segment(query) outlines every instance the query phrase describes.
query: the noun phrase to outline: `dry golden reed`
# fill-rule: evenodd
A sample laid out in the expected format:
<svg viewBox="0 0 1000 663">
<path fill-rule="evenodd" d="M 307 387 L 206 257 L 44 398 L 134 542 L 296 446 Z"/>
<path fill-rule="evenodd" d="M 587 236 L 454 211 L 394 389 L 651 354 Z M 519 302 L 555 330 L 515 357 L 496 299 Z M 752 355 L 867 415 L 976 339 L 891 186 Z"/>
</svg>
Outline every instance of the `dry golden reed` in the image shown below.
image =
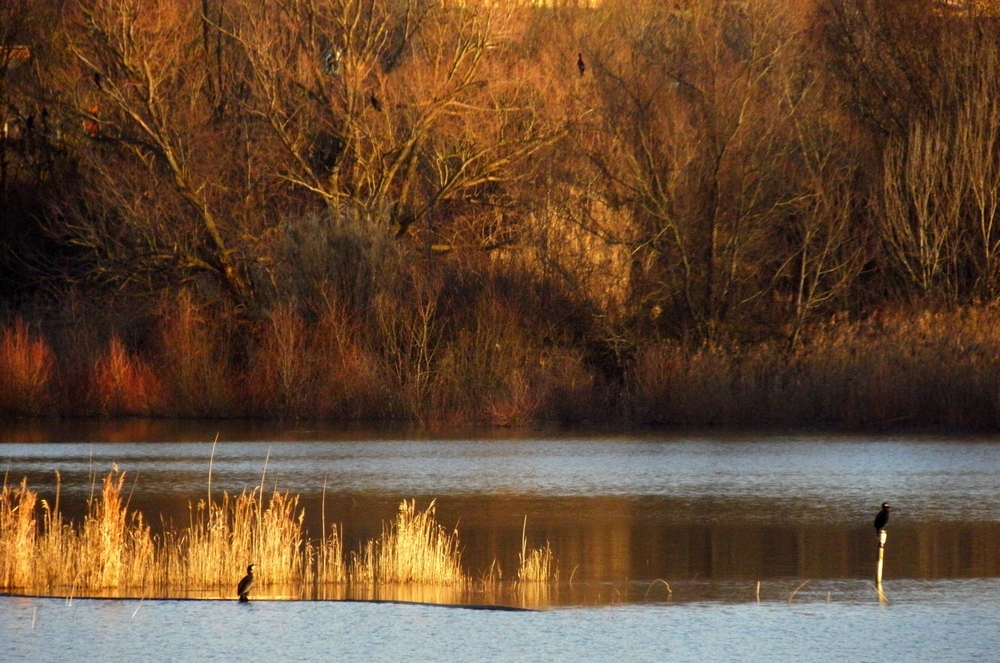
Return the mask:
<svg viewBox="0 0 1000 663">
<path fill-rule="evenodd" d="M 518 583 L 530 582 L 535 583 L 552 581 L 557 577 L 554 569 L 552 552 L 548 541 L 543 548 L 537 548 L 529 550 L 523 550 L 519 557 Z"/>
<path fill-rule="evenodd" d="M 36 594 L 103 594 L 151 596 L 228 589 L 248 563 L 255 563 L 259 585 L 299 585 L 316 580 L 312 561 L 318 555 L 323 561 L 323 580 L 332 580 L 346 576 L 336 561 L 340 556 L 340 540 L 336 530 L 322 542 L 307 541 L 302 525 L 303 513 L 298 507 L 299 498 L 276 492 L 265 502 L 257 490 L 234 497 L 224 494 L 220 501 L 200 502 L 192 508 L 190 526 L 182 532 L 170 530 L 154 536 L 139 511 L 130 511 L 123 497 L 125 473 L 114 471 L 103 480 L 100 496 L 89 501 L 87 514 L 78 528 L 64 522 L 59 511 L 42 500 L 42 521 L 37 521 L 37 494 L 28 488 L 25 480 L 17 486 L 5 485 L 0 493 L 0 589 Z"/>
<path fill-rule="evenodd" d="M 543 548 L 528 549 L 527 545 L 526 528 L 527 518 L 525 517 L 522 533 L 522 544 L 519 556 L 519 567 L 517 575 L 518 583 L 546 583 L 557 579 L 558 574 L 555 570 L 554 561 L 550 545 L 547 541 Z"/>
<path fill-rule="evenodd" d="M 0 578 L 5 589 L 29 593 L 98 592 L 109 589 L 155 587 L 163 582 L 156 543 L 140 513 L 130 512 L 121 498 L 125 474 L 115 472 L 104 478 L 100 498 L 90 500 L 88 512 L 78 529 L 64 523 L 57 507 L 51 507 L 42 499 L 43 519 L 40 527 L 36 519 L 37 494 L 28 488 L 26 480 L 16 487 L 5 485 L 0 493 Z"/>
<path fill-rule="evenodd" d="M 368 542 L 358 553 L 352 553 L 353 563 L 350 568 L 350 580 L 355 583 L 402 584 L 408 583 L 427 584 L 465 584 L 470 581 L 462 569 L 457 531 L 447 532 L 444 527 L 436 522 L 434 501 L 423 511 L 417 510 L 415 500 L 404 501 L 400 505 L 396 519 L 383 527 L 382 535 L 377 540 Z"/>
<path fill-rule="evenodd" d="M 303 527 L 304 513 L 298 497 L 276 491 L 265 501 L 259 487 L 234 497 L 225 492 L 219 500 L 208 497 L 191 506 L 188 527 L 154 535 L 140 512 L 128 509 L 126 475 L 115 468 L 103 481 L 98 495 L 89 499 L 87 512 L 79 526 L 65 522 L 60 512 L 58 473 L 55 505 L 50 505 L 28 487 L 26 479 L 17 485 L 4 484 L 0 497 L 0 590 L 26 594 L 70 596 L 231 596 L 236 581 L 248 564 L 254 563 L 258 596 L 276 595 L 370 598 L 462 603 L 473 593 L 474 584 L 463 569 L 457 530 L 449 531 L 435 520 L 435 503 L 420 511 L 414 501 L 402 501 L 395 519 L 384 525 L 381 536 L 362 545 L 345 564 L 342 534 L 332 525 L 320 540 L 310 540 Z M 530 551 L 523 542 L 517 586 L 539 593 L 538 585 L 554 580 L 551 548 Z M 494 563 L 493 570 L 481 583 L 494 598 L 501 596 L 499 565 Z M 542 599 L 530 599 L 529 604 L 542 604 Z"/>
</svg>

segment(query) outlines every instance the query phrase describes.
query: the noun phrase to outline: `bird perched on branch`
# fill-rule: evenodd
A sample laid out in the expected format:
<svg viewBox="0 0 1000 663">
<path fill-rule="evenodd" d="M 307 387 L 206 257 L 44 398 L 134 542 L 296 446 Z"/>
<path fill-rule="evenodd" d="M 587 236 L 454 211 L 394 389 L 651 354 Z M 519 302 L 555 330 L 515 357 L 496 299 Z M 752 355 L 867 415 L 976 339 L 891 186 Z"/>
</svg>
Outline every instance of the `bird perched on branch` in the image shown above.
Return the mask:
<svg viewBox="0 0 1000 663">
<path fill-rule="evenodd" d="M 247 568 L 247 573 L 238 584 L 237 592 L 238 592 L 240 603 L 249 603 L 248 594 L 252 587 L 253 586 L 254 578 L 253 574 L 254 564 L 250 564 Z"/>
<path fill-rule="evenodd" d="M 890 504 L 886 502 L 881 505 L 881 509 L 876 516 L 874 522 L 874 527 L 879 535 L 885 527 L 889 519 L 890 511 Z"/>
<path fill-rule="evenodd" d="M 585 62 L 582 57 L 582 53 L 578 53 L 577 67 L 581 78 L 585 74 L 586 68 Z"/>
</svg>

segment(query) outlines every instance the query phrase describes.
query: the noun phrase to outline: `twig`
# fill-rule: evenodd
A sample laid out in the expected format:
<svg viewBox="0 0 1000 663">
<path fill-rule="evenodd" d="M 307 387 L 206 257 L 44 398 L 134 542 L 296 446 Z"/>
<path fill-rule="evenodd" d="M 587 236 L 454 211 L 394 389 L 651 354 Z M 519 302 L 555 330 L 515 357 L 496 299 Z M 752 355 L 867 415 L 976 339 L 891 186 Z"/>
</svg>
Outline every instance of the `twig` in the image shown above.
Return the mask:
<svg viewBox="0 0 1000 663">
<path fill-rule="evenodd" d="M 216 448 L 217 443 L 219 438 L 219 432 L 217 432 L 213 445 L 211 452 L 210 458 L 210 462 L 208 474 L 208 505 L 211 505 L 211 493 L 212 473 L 214 460 L 214 456 Z"/>
<path fill-rule="evenodd" d="M 661 579 L 655 579 L 649 586 L 645 594 L 645 597 L 648 598 L 648 595 L 653 586 L 657 583 L 662 583 L 666 588 L 669 596 L 672 596 L 672 590 L 667 582 Z"/>
<path fill-rule="evenodd" d="M 789 598 L 789 603 L 791 603 L 793 598 L 799 590 L 811 581 L 811 579 L 807 579 L 800 584 L 791 594 Z"/>
</svg>

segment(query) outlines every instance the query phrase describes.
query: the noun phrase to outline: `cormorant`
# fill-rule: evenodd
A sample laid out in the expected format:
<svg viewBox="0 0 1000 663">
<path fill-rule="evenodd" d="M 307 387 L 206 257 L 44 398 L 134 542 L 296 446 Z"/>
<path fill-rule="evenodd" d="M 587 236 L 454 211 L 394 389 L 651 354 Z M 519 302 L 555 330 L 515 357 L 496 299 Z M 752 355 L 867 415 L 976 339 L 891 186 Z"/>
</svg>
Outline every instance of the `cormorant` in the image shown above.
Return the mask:
<svg viewBox="0 0 1000 663">
<path fill-rule="evenodd" d="M 253 585 L 254 579 L 253 572 L 254 564 L 250 564 L 247 568 L 247 575 L 239 582 L 237 590 L 239 597 L 239 602 L 244 603 L 248 602 L 248 594 Z"/>
<path fill-rule="evenodd" d="M 879 534 L 885 527 L 889 519 L 890 504 L 886 502 L 882 504 L 881 509 L 874 519 L 874 526 Z"/>
<path fill-rule="evenodd" d="M 371 104 L 375 111 L 380 112 L 382 111 L 382 105 L 376 95 L 374 91 L 370 92 L 369 100 Z"/>
<path fill-rule="evenodd" d="M 585 62 L 582 57 L 582 53 L 578 53 L 577 67 L 581 78 L 585 74 L 586 68 Z"/>
</svg>

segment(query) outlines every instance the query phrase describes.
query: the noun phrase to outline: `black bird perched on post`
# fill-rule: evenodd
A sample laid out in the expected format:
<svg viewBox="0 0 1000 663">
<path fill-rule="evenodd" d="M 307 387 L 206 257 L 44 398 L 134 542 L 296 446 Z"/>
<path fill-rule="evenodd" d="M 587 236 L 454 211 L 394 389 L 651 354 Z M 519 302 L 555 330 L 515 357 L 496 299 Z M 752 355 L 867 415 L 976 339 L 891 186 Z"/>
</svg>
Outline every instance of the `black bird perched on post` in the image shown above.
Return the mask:
<svg viewBox="0 0 1000 663">
<path fill-rule="evenodd" d="M 874 519 L 874 527 L 879 534 L 885 527 L 889 519 L 890 511 L 890 504 L 886 502 L 881 505 L 881 509 Z"/>
<path fill-rule="evenodd" d="M 239 597 L 239 602 L 244 603 L 248 602 L 248 594 L 252 587 L 254 580 L 253 571 L 254 565 L 250 564 L 247 568 L 247 573 L 238 584 L 237 590 Z"/>
<path fill-rule="evenodd" d="M 581 78 L 585 74 L 586 68 L 585 62 L 582 57 L 582 53 L 578 53 L 577 67 Z"/>
</svg>

